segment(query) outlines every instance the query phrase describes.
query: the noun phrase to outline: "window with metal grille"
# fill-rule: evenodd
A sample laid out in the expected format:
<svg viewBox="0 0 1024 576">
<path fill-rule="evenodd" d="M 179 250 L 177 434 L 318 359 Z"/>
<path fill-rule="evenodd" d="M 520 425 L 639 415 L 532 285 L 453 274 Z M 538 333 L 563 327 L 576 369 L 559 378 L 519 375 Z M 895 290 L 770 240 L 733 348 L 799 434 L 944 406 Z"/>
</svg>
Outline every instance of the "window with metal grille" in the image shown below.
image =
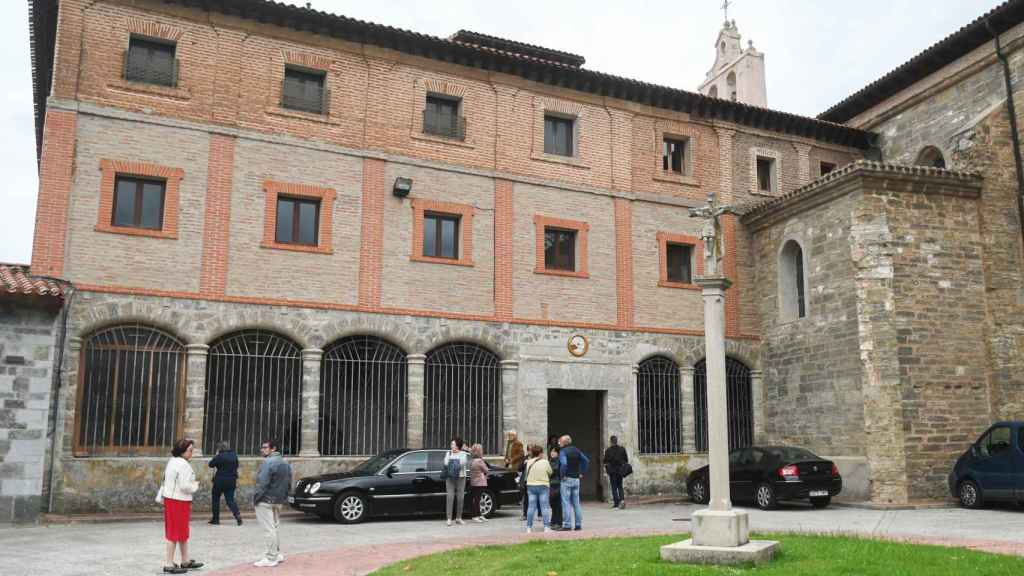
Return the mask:
<svg viewBox="0 0 1024 576">
<path fill-rule="evenodd" d="M 640 454 L 669 454 L 682 452 L 680 374 L 678 365 L 672 359 L 657 356 L 640 363 L 637 375 L 638 439 Z"/>
<path fill-rule="evenodd" d="M 75 429 L 75 453 L 80 454 L 164 454 L 181 434 L 185 385 L 185 348 L 177 339 L 165 332 L 141 325 L 122 325 L 104 329 L 87 338 L 82 346 Z"/>
<path fill-rule="evenodd" d="M 276 242 L 286 244 L 297 244 L 313 246 L 318 245 L 318 228 L 320 205 L 320 200 L 279 196 L 277 202 L 276 231 L 275 236 Z"/>
<path fill-rule="evenodd" d="M 111 221 L 113 226 L 142 228 L 158 230 L 162 229 L 162 220 L 166 187 L 166 181 L 123 176 L 116 176 L 115 183 L 114 205 Z"/>
<path fill-rule="evenodd" d="M 575 271 L 575 255 L 576 231 L 549 227 L 545 227 L 544 237 L 545 247 L 544 256 L 546 269 L 557 270 Z"/>
<path fill-rule="evenodd" d="M 423 256 L 454 259 L 459 259 L 459 228 L 460 220 L 458 216 L 448 214 L 426 213 L 423 219 Z"/>
<path fill-rule="evenodd" d="M 326 73 L 322 71 L 310 70 L 286 65 L 282 88 L 281 107 L 285 108 L 318 114 L 328 114 L 327 104 L 329 92 L 325 88 Z"/>
<path fill-rule="evenodd" d="M 758 188 L 760 192 L 770 193 L 775 191 L 775 159 L 758 156 L 756 160 L 756 164 Z"/>
<path fill-rule="evenodd" d="M 178 62 L 175 57 L 176 43 L 171 41 L 133 36 L 129 40 L 129 47 L 124 56 L 124 63 L 123 76 L 127 81 L 141 82 L 172 87 L 177 86 Z"/>
<path fill-rule="evenodd" d="M 732 358 L 726 357 L 726 375 L 728 443 L 730 450 L 752 445 L 754 429 L 752 387 L 750 369 L 742 363 Z M 707 372 L 705 360 L 701 360 L 694 367 L 694 405 L 696 448 L 698 452 L 707 452 L 708 446 Z"/>
<path fill-rule="evenodd" d="M 688 284 L 692 283 L 692 256 L 693 246 L 686 244 L 666 243 L 666 252 L 667 276 L 668 281 Z"/>
<path fill-rule="evenodd" d="M 574 120 L 558 116 L 549 115 L 545 115 L 544 120 L 544 153 L 566 156 L 574 156 Z"/>
<path fill-rule="evenodd" d="M 663 145 L 662 169 L 665 171 L 670 171 L 677 174 L 689 174 L 688 159 L 688 149 L 689 143 L 688 139 L 672 138 L 663 138 Z"/>
<path fill-rule="evenodd" d="M 342 339 L 327 347 L 321 361 L 319 448 L 321 455 L 329 456 L 375 455 L 384 451 L 406 446 L 407 433 L 407 369 L 406 354 L 398 347 L 379 338 L 366 336 L 354 336 Z"/>
<path fill-rule="evenodd" d="M 499 454 L 502 448 L 502 398 L 501 371 L 498 357 L 487 349 L 468 343 L 453 343 L 438 348 L 427 354 L 425 365 L 424 404 L 424 442 L 426 447 L 437 448 L 447 447 L 452 437 L 459 434 L 469 444 L 480 443 L 487 454 Z"/>
<path fill-rule="evenodd" d="M 205 388 L 205 406 L 203 451 L 214 454 L 217 442 L 224 440 L 234 446 L 239 455 L 257 455 L 262 441 L 268 438 L 278 439 L 282 454 L 297 454 L 300 446 L 302 374 L 300 348 L 285 337 L 264 330 L 245 330 L 221 337 L 209 347 Z"/>
<path fill-rule="evenodd" d="M 423 114 L 423 133 L 461 140 L 465 138 L 465 119 L 459 113 L 461 99 L 452 97 L 427 94 L 426 103 Z"/>
</svg>

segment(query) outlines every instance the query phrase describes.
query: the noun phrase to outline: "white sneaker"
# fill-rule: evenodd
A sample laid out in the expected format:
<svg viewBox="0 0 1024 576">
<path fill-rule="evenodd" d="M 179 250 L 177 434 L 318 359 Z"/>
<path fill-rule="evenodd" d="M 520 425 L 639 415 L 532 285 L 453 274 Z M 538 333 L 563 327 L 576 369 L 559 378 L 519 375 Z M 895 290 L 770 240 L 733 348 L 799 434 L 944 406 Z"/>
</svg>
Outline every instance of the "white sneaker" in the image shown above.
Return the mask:
<svg viewBox="0 0 1024 576">
<path fill-rule="evenodd" d="M 525 530 L 526 533 L 532 533 L 532 528 L 530 527 L 526 527 Z"/>
<path fill-rule="evenodd" d="M 277 557 L 277 561 L 278 563 L 282 563 L 285 561 L 285 557 L 283 554 L 279 553 Z"/>
<path fill-rule="evenodd" d="M 543 532 L 546 533 L 553 532 L 553 530 L 549 527 L 544 527 Z"/>
<path fill-rule="evenodd" d="M 486 517 L 482 516 L 478 517 L 484 522 L 488 522 L 490 520 Z"/>
<path fill-rule="evenodd" d="M 473 521 L 477 523 L 482 523 L 485 521 L 482 519 L 483 518 L 478 516 L 473 518 Z"/>
<path fill-rule="evenodd" d="M 456 523 L 459 525 L 463 525 L 466 523 L 460 518 L 456 520 Z"/>
<path fill-rule="evenodd" d="M 271 560 L 266 558 L 262 558 L 255 562 L 253 566 L 260 567 L 274 567 L 278 565 L 278 560 Z"/>
<path fill-rule="evenodd" d="M 450 519 L 446 521 L 446 525 L 450 527 L 451 525 L 452 527 L 452 519 L 451 521 Z"/>
</svg>

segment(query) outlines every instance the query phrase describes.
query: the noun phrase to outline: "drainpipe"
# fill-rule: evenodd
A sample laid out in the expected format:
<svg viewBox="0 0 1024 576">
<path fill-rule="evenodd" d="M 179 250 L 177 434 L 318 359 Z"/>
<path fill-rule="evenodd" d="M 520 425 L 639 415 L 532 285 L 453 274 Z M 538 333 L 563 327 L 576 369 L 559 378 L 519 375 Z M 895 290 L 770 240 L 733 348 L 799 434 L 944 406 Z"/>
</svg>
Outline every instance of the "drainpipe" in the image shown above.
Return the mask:
<svg viewBox="0 0 1024 576">
<path fill-rule="evenodd" d="M 64 287 L 66 297 L 61 312 L 60 325 L 57 337 L 52 371 L 51 394 L 51 404 L 48 431 L 50 435 L 50 455 L 48 469 L 46 475 L 48 501 L 46 508 L 47 512 L 52 513 L 54 496 L 53 486 L 54 482 L 55 463 L 58 457 L 57 451 L 59 396 L 63 371 L 64 348 L 66 340 L 69 313 L 75 293 L 72 283 L 66 280 L 56 278 L 44 277 L 59 283 Z"/>
<path fill-rule="evenodd" d="M 997 57 L 1002 64 L 1011 132 L 1017 181 L 1017 199 L 1019 224 L 1021 231 L 1022 243 L 1024 243 L 1024 169 L 1022 165 L 1021 151 L 1014 104 L 1009 63 L 1007 57 L 1002 51 L 999 36 L 995 31 L 990 20 L 986 20 L 986 27 L 994 39 Z"/>
</svg>

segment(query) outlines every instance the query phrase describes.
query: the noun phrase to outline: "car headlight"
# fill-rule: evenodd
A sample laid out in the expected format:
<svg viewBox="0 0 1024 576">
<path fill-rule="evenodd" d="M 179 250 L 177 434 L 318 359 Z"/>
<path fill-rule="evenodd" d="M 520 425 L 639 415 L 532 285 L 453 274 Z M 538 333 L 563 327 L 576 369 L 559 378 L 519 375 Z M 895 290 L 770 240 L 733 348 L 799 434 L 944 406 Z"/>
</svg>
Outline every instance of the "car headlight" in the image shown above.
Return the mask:
<svg viewBox="0 0 1024 576">
<path fill-rule="evenodd" d="M 309 494 L 312 495 L 317 493 L 321 486 L 321 482 L 315 482 L 309 489 Z"/>
</svg>

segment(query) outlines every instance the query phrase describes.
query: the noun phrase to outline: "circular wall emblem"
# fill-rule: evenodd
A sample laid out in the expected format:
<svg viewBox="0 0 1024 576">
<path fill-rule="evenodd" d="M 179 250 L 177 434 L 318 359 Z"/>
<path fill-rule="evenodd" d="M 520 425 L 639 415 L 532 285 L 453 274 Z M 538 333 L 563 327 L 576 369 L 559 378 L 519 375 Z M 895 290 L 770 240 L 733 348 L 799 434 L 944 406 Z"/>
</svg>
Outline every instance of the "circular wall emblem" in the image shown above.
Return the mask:
<svg viewBox="0 0 1024 576">
<path fill-rule="evenodd" d="M 589 343 L 586 337 L 580 334 L 573 334 L 568 340 L 567 346 L 569 353 L 576 357 L 581 357 L 585 355 L 589 348 Z"/>
</svg>

